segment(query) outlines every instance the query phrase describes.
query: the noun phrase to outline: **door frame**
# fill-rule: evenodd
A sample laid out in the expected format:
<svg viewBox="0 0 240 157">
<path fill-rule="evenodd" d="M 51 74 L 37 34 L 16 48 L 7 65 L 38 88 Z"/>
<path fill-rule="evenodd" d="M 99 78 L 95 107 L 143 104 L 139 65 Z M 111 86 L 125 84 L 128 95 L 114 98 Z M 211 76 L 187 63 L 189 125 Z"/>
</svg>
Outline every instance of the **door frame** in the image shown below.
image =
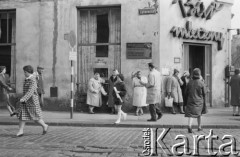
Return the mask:
<svg viewBox="0 0 240 157">
<path fill-rule="evenodd" d="M 82 60 L 82 53 L 81 48 L 87 46 L 95 46 L 108 45 L 106 46 L 119 45 L 120 47 L 120 61 L 119 66 L 120 66 L 118 70 L 121 72 L 121 51 L 122 43 L 121 39 L 120 42 L 116 42 L 100 43 L 79 43 L 79 34 L 81 30 L 79 29 L 80 17 L 80 11 L 83 10 L 87 10 L 104 9 L 112 9 L 116 8 L 120 9 L 120 14 L 122 18 L 122 13 L 121 4 L 113 4 L 111 5 L 99 5 L 81 6 L 77 6 L 77 41 L 77 60 L 77 81 L 76 86 L 77 84 L 77 90 L 79 90 L 81 86 L 80 77 L 80 72 L 82 67 L 81 67 L 79 62 L 83 61 Z M 121 20 L 123 19 L 120 19 L 120 29 L 122 29 L 121 24 Z M 120 30 L 120 38 L 121 36 L 122 30 L 121 32 Z"/>
<path fill-rule="evenodd" d="M 209 105 L 211 108 L 213 103 L 212 94 L 212 85 L 213 87 L 212 80 L 212 62 L 213 48 L 213 44 L 211 43 L 198 42 L 194 42 L 184 41 L 182 44 L 182 69 L 185 70 L 185 66 L 189 66 L 189 58 L 189 54 L 188 54 L 187 61 L 188 63 L 186 63 L 184 62 L 185 56 L 185 52 L 184 45 L 191 45 L 202 46 L 206 47 L 204 49 L 204 66 L 205 76 L 204 80 L 205 80 L 207 76 L 206 75 L 206 57 L 209 57 L 209 66 L 210 64 L 209 70 L 210 76 L 210 80 L 209 84 L 210 82 L 209 88 L 208 88 L 210 93 L 209 94 L 209 100 L 210 98 L 209 103 L 210 103 Z M 210 50 L 209 55 L 206 55 L 207 51 L 207 46 L 210 46 Z M 188 53 L 189 53 L 189 46 L 188 48 Z"/>
</svg>

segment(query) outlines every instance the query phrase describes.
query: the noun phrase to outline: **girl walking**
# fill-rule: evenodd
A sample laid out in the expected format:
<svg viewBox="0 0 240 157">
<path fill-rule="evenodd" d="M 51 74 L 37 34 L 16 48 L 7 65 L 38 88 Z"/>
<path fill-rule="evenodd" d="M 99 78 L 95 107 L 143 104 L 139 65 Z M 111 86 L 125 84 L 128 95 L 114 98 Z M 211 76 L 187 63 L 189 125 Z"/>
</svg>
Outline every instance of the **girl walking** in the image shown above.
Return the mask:
<svg viewBox="0 0 240 157">
<path fill-rule="evenodd" d="M 121 120 L 121 116 L 123 116 L 123 119 L 126 120 L 127 114 L 123 112 L 121 108 L 124 103 L 123 98 L 125 97 L 126 93 L 126 87 L 123 81 L 124 81 L 124 76 L 121 74 L 119 74 L 119 82 L 114 85 L 113 96 L 114 103 L 115 103 L 117 107 L 117 111 L 118 115 L 117 120 L 115 123 L 115 124 L 119 124 Z"/>
</svg>

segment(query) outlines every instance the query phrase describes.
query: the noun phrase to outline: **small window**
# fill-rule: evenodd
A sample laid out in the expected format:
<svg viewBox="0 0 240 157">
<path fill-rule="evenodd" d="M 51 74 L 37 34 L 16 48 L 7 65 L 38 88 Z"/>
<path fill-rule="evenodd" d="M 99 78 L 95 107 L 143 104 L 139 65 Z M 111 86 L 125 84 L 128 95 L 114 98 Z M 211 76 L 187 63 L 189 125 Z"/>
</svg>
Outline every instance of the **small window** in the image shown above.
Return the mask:
<svg viewBox="0 0 240 157">
<path fill-rule="evenodd" d="M 100 77 L 104 78 L 108 78 L 108 68 L 96 68 L 95 67 L 94 72 L 98 72 L 100 75 Z"/>
<path fill-rule="evenodd" d="M 1 13 L 0 11 L 0 43 L 11 43 L 12 41 L 11 42 L 12 38 L 12 18 L 11 18 L 9 13 Z"/>
<path fill-rule="evenodd" d="M 108 43 L 109 41 L 109 29 L 108 14 L 103 14 L 101 15 L 97 15 L 97 43 Z M 108 45 L 97 45 L 96 48 L 96 57 L 108 57 Z"/>
</svg>

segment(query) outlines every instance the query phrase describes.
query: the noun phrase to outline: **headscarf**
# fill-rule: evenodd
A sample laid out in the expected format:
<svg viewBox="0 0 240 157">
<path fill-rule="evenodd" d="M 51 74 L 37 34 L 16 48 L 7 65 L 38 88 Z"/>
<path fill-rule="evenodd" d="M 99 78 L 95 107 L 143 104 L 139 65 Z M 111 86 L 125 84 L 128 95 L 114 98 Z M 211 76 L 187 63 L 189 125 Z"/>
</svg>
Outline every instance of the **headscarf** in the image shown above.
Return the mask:
<svg viewBox="0 0 240 157">
<path fill-rule="evenodd" d="M 0 72 L 1 74 L 3 70 L 6 69 L 6 66 L 0 66 Z"/>
</svg>

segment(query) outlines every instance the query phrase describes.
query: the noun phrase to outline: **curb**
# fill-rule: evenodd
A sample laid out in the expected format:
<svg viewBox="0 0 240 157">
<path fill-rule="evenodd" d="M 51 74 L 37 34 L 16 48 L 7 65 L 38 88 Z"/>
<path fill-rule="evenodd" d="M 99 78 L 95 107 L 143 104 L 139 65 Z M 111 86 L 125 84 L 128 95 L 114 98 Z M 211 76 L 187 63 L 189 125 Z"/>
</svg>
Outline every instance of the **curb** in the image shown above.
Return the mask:
<svg viewBox="0 0 240 157">
<path fill-rule="evenodd" d="M 159 124 L 154 125 L 148 124 L 150 125 L 144 124 L 108 124 L 104 123 L 100 124 L 88 123 L 66 123 L 50 122 L 46 122 L 48 125 L 53 126 L 64 126 L 81 127 L 115 127 L 132 128 L 166 128 L 181 129 L 185 129 L 189 127 L 186 125 L 157 125 Z M 240 129 L 240 125 L 203 125 L 202 128 L 209 129 Z M 0 122 L 0 125 L 18 125 L 18 122 Z M 27 122 L 28 125 L 32 126 L 39 125 L 33 122 Z M 197 128 L 197 126 L 193 125 L 193 128 Z"/>
</svg>

